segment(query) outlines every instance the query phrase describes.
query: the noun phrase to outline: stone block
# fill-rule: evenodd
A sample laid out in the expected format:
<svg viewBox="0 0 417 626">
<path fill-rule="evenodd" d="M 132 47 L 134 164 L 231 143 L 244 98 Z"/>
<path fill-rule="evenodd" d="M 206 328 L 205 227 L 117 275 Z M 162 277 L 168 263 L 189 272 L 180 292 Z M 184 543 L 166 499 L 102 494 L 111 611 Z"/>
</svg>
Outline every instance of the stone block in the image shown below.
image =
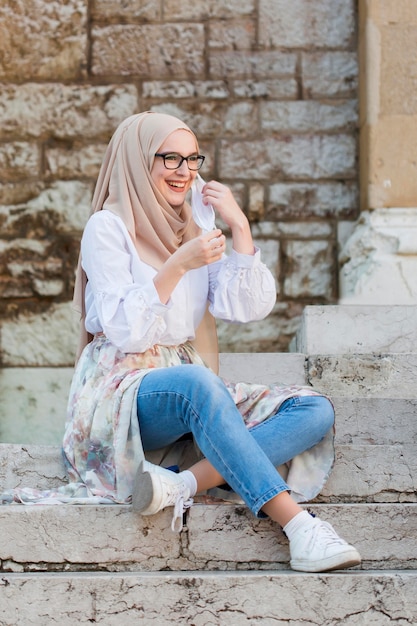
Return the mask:
<svg viewBox="0 0 417 626">
<path fill-rule="evenodd" d="M 242 137 L 247 137 L 252 135 L 253 131 L 253 120 L 256 116 L 257 108 L 255 104 L 247 102 L 238 102 L 227 107 L 224 118 L 224 135 L 232 135 Z"/>
<path fill-rule="evenodd" d="M 284 292 L 287 297 L 294 298 L 316 298 L 320 297 L 329 300 L 333 297 L 333 284 L 335 271 L 332 246 L 328 241 L 311 241 L 307 244 L 303 241 L 287 241 L 283 246 L 283 251 L 285 258 Z"/>
<path fill-rule="evenodd" d="M 246 568 L 260 569 L 268 566 L 272 569 L 288 568 L 289 555 L 288 542 L 275 523 L 268 520 L 255 518 L 246 507 L 229 504 L 213 504 L 211 505 L 195 505 L 189 510 L 187 519 L 188 537 L 187 551 L 189 560 L 199 564 L 199 568 L 215 568 L 215 564 L 223 569 Z M 417 549 L 413 538 L 417 523 L 415 518 L 417 505 L 413 504 L 393 505 L 368 504 L 346 505 L 311 505 L 307 508 L 322 519 L 331 523 L 344 538 L 355 545 L 361 554 L 363 561 L 362 567 L 369 569 L 392 569 L 396 568 L 413 569 L 417 560 Z"/>
<path fill-rule="evenodd" d="M 414 305 L 417 301 L 417 208 L 386 208 L 373 211 L 363 211 L 352 232 L 343 243 L 339 256 L 340 304 L 405 305 Z"/>
<path fill-rule="evenodd" d="M 35 571 L 76 569 L 95 571 L 132 571 L 153 572 L 170 569 L 175 571 L 261 569 L 281 570 L 290 568 L 288 542 L 278 525 L 269 520 L 256 518 L 245 506 L 228 503 L 196 504 L 188 511 L 186 526 L 182 535 L 172 532 L 170 525 L 172 509 L 167 509 L 153 516 L 142 516 L 133 512 L 129 505 L 44 505 L 40 506 L 6 505 L 0 507 L 0 526 L 3 540 L 0 549 L 2 575 L 7 571 Z M 416 504 L 373 504 L 339 505 L 310 504 L 307 508 L 322 519 L 331 522 L 342 536 L 357 547 L 363 559 L 362 567 L 369 569 L 413 569 L 417 560 L 417 551 L 414 539 L 417 523 Z"/>
<path fill-rule="evenodd" d="M 62 368 L 34 367 L 30 368 L 14 367 L 14 368 L 0 368 L 0 395 L 2 399 L 0 407 L 0 441 L 6 443 L 23 443 L 51 445 L 59 445 L 63 438 L 68 398 L 73 368 Z"/>
<path fill-rule="evenodd" d="M 284 303 L 278 303 L 272 312 L 265 320 L 238 325 L 217 321 L 217 327 L 219 342 L 222 350 L 229 352 L 235 351 L 249 353 L 253 351 L 257 353 L 274 353 L 278 351 L 286 351 L 289 343 L 299 324 L 299 317 L 301 313 L 301 306 Z"/>
<path fill-rule="evenodd" d="M 304 98 L 348 97 L 356 97 L 358 86 L 358 61 L 357 54 L 353 52 L 330 51 L 332 52 L 303 52 L 301 58 L 302 84 L 302 92 Z"/>
<path fill-rule="evenodd" d="M 9 237 L 18 236 L 24 234 L 30 238 L 36 233 L 49 234 L 50 241 L 60 234 L 72 234 L 77 232 L 80 236 L 91 210 L 91 200 L 93 189 L 93 184 L 74 180 L 69 181 L 59 181 L 53 182 L 46 188 L 41 191 L 37 197 L 31 199 L 23 206 L 13 207 L 0 205 L 0 217 L 2 217 L 2 227 Z"/>
<path fill-rule="evenodd" d="M 137 112 L 137 92 L 135 86 L 119 84 L 113 85 L 70 85 L 55 83 L 33 83 L 28 82 L 20 85 L 2 84 L 0 94 L 0 139 L 4 140 L 11 137 L 20 139 L 49 137 L 60 139 L 103 139 L 107 141 L 119 122 L 129 115 Z"/>
<path fill-rule="evenodd" d="M 301 239 L 306 240 L 306 246 L 309 240 L 328 238 L 332 236 L 332 229 L 331 225 L 325 222 L 314 221 L 280 222 L 271 222 L 266 221 L 252 224 L 252 232 L 255 237 L 295 239 Z"/>
<path fill-rule="evenodd" d="M 187 20 L 191 19 L 199 21 L 206 21 L 218 19 L 229 20 L 237 17 L 248 16 L 252 16 L 255 10 L 255 0 L 231 0 L 226 3 L 222 0 L 211 0 L 210 3 L 197 3 L 192 0 L 164 0 L 164 16 L 167 21 L 176 20 Z"/>
<path fill-rule="evenodd" d="M 211 19 L 208 23 L 208 46 L 210 49 L 223 50 L 243 50 L 248 51 L 253 50 L 256 44 L 256 23 L 254 19 L 236 19 L 222 20 Z"/>
<path fill-rule="evenodd" d="M 47 311 L 37 314 L 21 314 L 16 319 L 4 320 L 1 324 L 0 344 L 4 367 L 43 367 L 64 366 L 71 367 L 74 363 L 77 342 L 79 322 L 72 308 L 72 304 L 68 302 L 51 306 Z"/>
<path fill-rule="evenodd" d="M 0 59 L 0 79 L 13 80 L 18 77 L 19 81 L 28 80 L 75 80 L 84 76 L 87 64 L 87 6 L 85 0 L 68 0 L 64 2 L 41 0 L 3 0 L 0 9 L 0 37 L 2 52 Z"/>
<path fill-rule="evenodd" d="M 256 178 L 261 181 L 271 182 L 284 177 L 294 180 L 301 179 L 346 178 L 350 179 L 354 176 L 355 168 L 356 141 L 354 136 L 344 135 L 291 135 L 284 138 L 267 137 L 250 141 L 233 142 L 223 141 L 219 152 L 220 167 L 224 177 L 233 177 L 238 169 L 241 177 Z"/>
<path fill-rule="evenodd" d="M 269 201 L 266 208 L 266 215 L 267 219 L 283 220 L 287 219 L 299 220 L 308 217 L 314 217 L 327 218 L 337 216 L 345 219 L 356 216 L 358 205 L 358 187 L 356 181 L 346 181 L 342 183 L 337 182 L 321 183 L 289 183 L 285 182 L 272 184 L 269 189 Z"/>
<path fill-rule="evenodd" d="M 263 46 L 302 48 L 309 46 L 324 48 L 349 48 L 354 44 L 355 19 L 353 2 L 342 0 L 322 0 L 312 3 L 307 0 L 292 0 L 290 4 L 284 0 L 261 0 L 260 9 L 260 21 L 259 25 L 260 41 Z"/>
<path fill-rule="evenodd" d="M 35 144 L 27 142 L 11 142 L 0 146 L 0 177 L 4 183 L 18 181 L 23 179 L 39 177 L 41 156 L 39 147 Z"/>
<path fill-rule="evenodd" d="M 276 51 L 228 51 L 209 51 L 209 75 L 211 79 L 246 79 L 244 80 L 269 79 L 287 77 L 295 77 L 296 71 L 297 57 L 296 53 Z"/>
<path fill-rule="evenodd" d="M 340 397 L 333 394 L 331 398 L 335 408 L 336 420 L 336 444 L 386 445 L 409 444 L 417 444 L 417 398 L 394 398 Z"/>
<path fill-rule="evenodd" d="M 163 77 L 171 79 L 175 77 L 183 79 L 194 77 L 200 78 L 204 71 L 204 30 L 202 24 L 188 23 L 151 24 L 153 25 L 119 24 L 104 26 L 93 26 L 92 33 L 92 72 L 93 76 L 114 75 L 120 76 L 136 75 L 142 78 Z"/>
<path fill-rule="evenodd" d="M 416 502 L 417 483 L 416 478 L 417 473 L 416 444 L 412 445 L 405 444 L 392 446 L 382 445 L 355 445 L 337 446 L 335 465 L 331 474 L 318 499 L 327 502 Z"/>
<path fill-rule="evenodd" d="M 273 80 L 234 80 L 232 88 L 235 96 L 243 98 L 259 99 L 267 97 L 279 100 L 296 99 L 298 94 L 298 87 L 295 78 L 277 78 Z"/>
<path fill-rule="evenodd" d="M 316 306 L 305 306 L 302 322 L 295 346 L 295 351 L 311 355 L 332 355 L 402 353 L 408 353 L 417 352 L 417 306 L 338 305 Z"/>
<path fill-rule="evenodd" d="M 308 381 L 315 389 L 330 395 L 368 397 L 414 399 L 416 394 L 417 353 L 403 353 L 399 354 L 362 354 L 318 356 L 310 356 L 308 360 Z"/>
<path fill-rule="evenodd" d="M 191 624 L 198 626 L 241 626 L 243 622 L 282 625 L 290 623 L 295 626 L 330 623 L 334 626 L 390 625 L 407 626 L 417 621 L 415 594 L 417 579 L 415 572 L 352 572 L 315 575 L 298 573 L 244 572 L 214 572 L 184 573 L 162 572 L 155 574 L 122 573 L 116 574 L 97 573 L 33 574 L 4 574 L 0 582 L 0 620 L 8 626 L 52 626 L 58 622 L 62 626 L 72 626 L 75 620 L 80 625 L 95 623 L 105 626 L 119 626 L 121 619 L 125 626 L 136 626 L 140 620 L 145 626 L 170 626 L 174 623 Z"/>
<path fill-rule="evenodd" d="M 0 204 L 5 205 L 12 205 L 24 203 L 38 195 L 45 186 L 43 182 L 38 179 L 34 180 L 28 180 L 24 179 L 15 182 L 5 183 L 0 182 Z M 15 177 L 13 173 L 11 177 Z"/>
<path fill-rule="evenodd" d="M 264 384 L 272 384 L 283 380 L 290 381 L 295 384 L 305 385 L 305 356 L 302 354 L 289 354 L 269 353 L 259 354 L 255 353 L 251 354 L 249 359 L 247 353 L 220 353 L 220 376 L 231 381 L 245 381 Z"/>
<path fill-rule="evenodd" d="M 167 99 L 165 100 L 176 99 L 202 98 L 226 100 L 230 95 L 230 87 L 226 81 L 189 81 L 185 80 L 169 81 L 164 81 L 157 80 L 153 81 L 144 81 L 142 87 L 142 94 L 143 98 Z"/>
<path fill-rule="evenodd" d="M 107 569 L 134 569 L 147 571 L 178 567 L 181 545 L 180 535 L 171 531 L 172 509 L 167 509 L 155 516 L 142 516 L 133 512 L 129 505 L 102 505 L 98 506 L 86 505 L 62 505 L 44 506 L 6 505 L 0 507 L 0 526 L 3 539 L 0 560 L 6 568 L 15 569 L 21 568 L 30 569 L 43 569 L 63 569 L 63 563 L 77 565 L 82 569 L 88 567 L 94 570 Z"/>
<path fill-rule="evenodd" d="M 122 20 L 139 19 L 146 21 L 157 20 L 161 18 L 161 10 L 157 3 L 140 0 L 130 0 L 128 3 L 120 2 L 120 0 L 93 0 L 91 10 L 92 17 L 96 21 L 103 21 L 107 19 L 118 19 Z"/>
<path fill-rule="evenodd" d="M 55 179 L 96 179 L 99 171 L 106 148 L 106 144 L 98 144 L 90 145 L 80 145 L 75 148 L 57 147 L 47 147 L 45 151 L 46 167 L 46 172 L 47 176 Z"/>
<path fill-rule="evenodd" d="M 0 491 L 20 487 L 33 487 L 41 489 L 47 489 L 56 488 L 68 482 L 61 451 L 61 445 L 26 445 L 0 443 Z"/>
<path fill-rule="evenodd" d="M 358 119 L 357 104 L 356 100 L 341 101 L 330 104 L 313 101 L 299 101 L 290 102 L 263 102 L 260 109 L 262 130 L 274 132 L 290 132 L 300 133 L 307 132 L 314 133 L 334 131 L 345 131 L 350 128 L 355 129 Z"/>
</svg>

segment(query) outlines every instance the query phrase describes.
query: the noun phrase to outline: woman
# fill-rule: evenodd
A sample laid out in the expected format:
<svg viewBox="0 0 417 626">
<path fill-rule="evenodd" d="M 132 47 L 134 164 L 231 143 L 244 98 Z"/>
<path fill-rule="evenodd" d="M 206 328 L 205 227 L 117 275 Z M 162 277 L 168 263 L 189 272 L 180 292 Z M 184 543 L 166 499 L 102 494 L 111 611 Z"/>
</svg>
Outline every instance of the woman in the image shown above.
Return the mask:
<svg viewBox="0 0 417 626">
<path fill-rule="evenodd" d="M 184 509 L 191 505 L 195 494 L 226 483 L 241 496 L 255 515 L 268 516 L 280 525 L 290 540 L 291 568 L 303 571 L 321 571 L 358 565 L 360 554 L 337 535 L 331 526 L 303 510 L 297 502 L 316 496 L 332 467 L 333 410 L 330 401 L 308 387 L 227 384 L 215 374 L 217 349 L 212 315 L 237 324 L 262 319 L 272 310 L 276 296 L 274 280 L 253 243 L 248 221 L 229 189 L 215 180 L 203 185 L 201 197 L 194 189 L 193 202 L 216 212 L 230 229 L 234 248 L 229 256 L 225 256 L 225 237 L 219 228 L 201 230 L 186 199 L 203 162 L 194 133 L 178 118 L 148 111 L 125 120 L 116 131 L 107 149 L 93 199 L 93 212 L 83 234 L 75 295 L 84 322 L 81 350 L 72 385 L 64 445 L 72 486 L 78 485 L 90 497 L 132 503 L 135 510 L 147 516 L 174 505 L 173 528 L 181 528 Z M 191 432 L 204 458 L 178 474 L 145 461 L 144 452 L 169 445 Z M 286 483 L 275 467 L 291 464 Z"/>
</svg>

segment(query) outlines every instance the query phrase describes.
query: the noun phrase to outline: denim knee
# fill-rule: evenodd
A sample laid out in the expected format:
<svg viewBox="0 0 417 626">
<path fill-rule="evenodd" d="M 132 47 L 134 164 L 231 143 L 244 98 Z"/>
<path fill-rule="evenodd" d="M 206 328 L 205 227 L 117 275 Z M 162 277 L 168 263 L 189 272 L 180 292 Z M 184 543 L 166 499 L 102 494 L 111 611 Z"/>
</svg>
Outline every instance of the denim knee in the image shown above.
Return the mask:
<svg viewBox="0 0 417 626">
<path fill-rule="evenodd" d="M 332 403 L 327 397 L 323 396 L 309 396 L 310 404 L 309 403 L 309 409 L 311 405 L 311 419 L 315 419 L 318 423 L 319 422 L 324 433 L 327 433 L 334 425 L 335 421 L 335 417 L 334 408 Z"/>
</svg>

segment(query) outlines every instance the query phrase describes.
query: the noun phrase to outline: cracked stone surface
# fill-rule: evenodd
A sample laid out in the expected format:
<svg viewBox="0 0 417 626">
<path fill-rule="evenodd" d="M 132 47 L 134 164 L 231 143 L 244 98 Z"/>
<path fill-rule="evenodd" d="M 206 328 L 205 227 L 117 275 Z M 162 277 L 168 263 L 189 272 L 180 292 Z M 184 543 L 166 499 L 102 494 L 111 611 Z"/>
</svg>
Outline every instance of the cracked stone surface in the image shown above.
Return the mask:
<svg viewBox="0 0 417 626">
<path fill-rule="evenodd" d="M 329 395 L 388 398 L 405 398 L 416 399 L 415 383 L 417 374 L 417 353 L 397 354 L 331 355 L 309 356 L 308 380 L 311 385 L 318 390 Z"/>
<path fill-rule="evenodd" d="M 417 308 L 412 306 L 333 305 L 335 306 L 308 306 L 304 308 L 302 323 L 295 342 L 296 351 L 308 354 L 331 354 L 402 353 L 417 352 Z"/>
<path fill-rule="evenodd" d="M 317 626 L 361 626 L 365 625 L 384 626 L 390 624 L 409 626 L 417 622 L 417 607 L 415 600 L 417 574 L 409 572 L 353 573 L 310 575 L 295 573 L 254 572 L 170 573 L 165 572 L 141 574 L 66 574 L 46 575 L 14 574 L 4 575 L 0 581 L 0 623 L 9 626 L 39 626 L 85 624 L 93 623 L 108 626 L 131 625 L 139 623 L 167 626 L 177 623 L 193 626 L 234 626 L 262 624 L 268 625 Z"/>
<path fill-rule="evenodd" d="M 230 503 L 205 504 L 201 500 L 188 511 L 185 528 L 182 534 L 173 533 L 170 528 L 172 510 L 167 509 L 153 516 L 144 517 L 134 513 L 130 506 L 109 505 L 89 506 L 25 506 L 15 505 L 0 507 L 0 562 L 2 571 L 89 570 L 125 571 L 194 570 L 235 570 L 288 569 L 289 554 L 287 540 L 278 526 L 266 519 L 255 519 L 246 507 Z M 413 568 L 417 562 L 417 504 L 310 504 L 307 508 L 332 524 L 346 540 L 355 544 L 361 553 L 365 567 L 372 569 Z"/>
<path fill-rule="evenodd" d="M 386 444 L 378 443 L 361 443 L 337 444 L 335 465 L 328 481 L 321 493 L 321 500 L 326 501 L 339 501 L 416 502 L 417 493 L 417 462 L 415 443 L 403 444 Z M 66 476 L 59 448 L 51 446 L 25 446 L 0 444 L 0 490 L 21 487 L 52 488 L 66 483 Z M 156 451 L 149 456 L 149 460 L 166 466 L 178 464 L 182 467 L 188 467 L 197 459 L 192 442 L 186 442 L 161 451 Z M 415 440 L 415 427 L 413 422 L 410 427 L 414 434 L 408 440 Z M 221 497 L 227 496 L 223 491 Z"/>
</svg>

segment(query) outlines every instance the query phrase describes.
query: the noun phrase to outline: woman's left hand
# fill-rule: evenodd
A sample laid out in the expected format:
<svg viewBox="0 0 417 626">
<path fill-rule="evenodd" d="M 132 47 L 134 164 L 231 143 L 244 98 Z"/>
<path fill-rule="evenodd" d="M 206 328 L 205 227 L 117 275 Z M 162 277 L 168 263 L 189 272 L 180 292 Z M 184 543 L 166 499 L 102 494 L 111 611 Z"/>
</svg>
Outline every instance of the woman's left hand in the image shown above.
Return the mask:
<svg viewBox="0 0 417 626">
<path fill-rule="evenodd" d="M 225 185 L 216 181 L 210 181 L 205 184 L 202 190 L 203 200 L 204 204 L 211 204 L 216 211 L 217 211 L 224 222 L 232 229 L 234 225 L 242 224 L 247 219 L 243 212 L 237 203 L 230 189 Z"/>
<path fill-rule="evenodd" d="M 236 201 L 230 189 L 225 185 L 217 181 L 212 180 L 206 183 L 202 190 L 203 200 L 204 204 L 211 204 L 214 209 L 225 223 L 231 229 L 233 241 L 233 247 L 237 252 L 245 254 L 254 254 L 254 248 L 248 219 Z"/>
</svg>

